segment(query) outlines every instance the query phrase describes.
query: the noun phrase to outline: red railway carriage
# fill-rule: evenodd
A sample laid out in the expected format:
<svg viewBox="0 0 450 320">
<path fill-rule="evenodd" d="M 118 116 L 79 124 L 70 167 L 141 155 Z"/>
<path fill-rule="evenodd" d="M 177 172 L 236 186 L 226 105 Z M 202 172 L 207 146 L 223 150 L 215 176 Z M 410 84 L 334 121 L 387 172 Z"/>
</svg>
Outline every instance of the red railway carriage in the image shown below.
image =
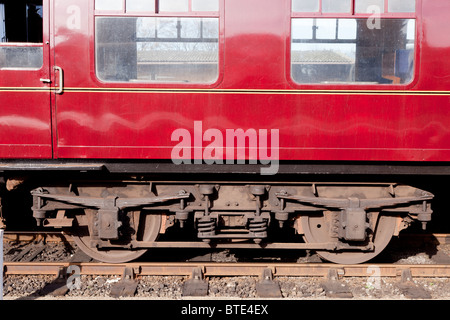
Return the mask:
<svg viewBox="0 0 450 320">
<path fill-rule="evenodd" d="M 378 181 L 377 175 L 446 175 L 450 173 L 449 105 L 450 37 L 446 24 L 450 11 L 448 0 L 56 0 L 0 0 L 0 167 L 8 190 L 27 179 L 21 187 L 31 189 L 33 215 L 42 226 L 68 229 L 82 249 L 99 260 L 118 262 L 135 259 L 149 248 L 178 246 L 199 247 L 300 248 L 317 250 L 324 259 L 341 263 L 359 263 L 379 255 L 391 238 L 415 220 L 430 222 L 432 194 L 400 181 Z M 196 240 L 158 241 L 158 236 L 171 228 L 189 228 L 196 231 Z M 286 228 L 302 240 L 290 242 L 271 237 L 274 228 Z M 360 174 L 370 175 L 361 183 Z"/>
</svg>

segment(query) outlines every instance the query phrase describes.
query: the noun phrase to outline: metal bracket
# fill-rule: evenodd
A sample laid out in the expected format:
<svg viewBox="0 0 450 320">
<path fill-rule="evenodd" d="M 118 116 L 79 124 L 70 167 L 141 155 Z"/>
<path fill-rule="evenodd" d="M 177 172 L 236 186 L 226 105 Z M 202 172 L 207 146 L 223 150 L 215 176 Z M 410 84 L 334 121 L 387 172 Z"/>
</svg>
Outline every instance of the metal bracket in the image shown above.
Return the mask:
<svg viewBox="0 0 450 320">
<path fill-rule="evenodd" d="M 403 269 L 397 270 L 397 278 L 400 280 L 397 286 L 408 299 L 431 299 L 432 297 L 429 292 L 422 287 L 416 285 L 412 280 L 412 276 L 411 269 L 407 268 L 408 269 Z"/>
<path fill-rule="evenodd" d="M 123 272 L 121 280 L 115 284 L 111 288 L 110 295 L 115 298 L 124 297 L 131 297 L 135 295 L 137 288 L 138 283 L 135 278 L 135 273 L 134 269 L 130 267 L 126 267 Z"/>
<path fill-rule="evenodd" d="M 58 273 L 57 277 L 52 282 L 48 284 L 43 288 L 39 291 L 39 294 L 45 296 L 49 295 L 50 296 L 64 296 L 69 290 L 67 283 L 68 278 L 67 275 L 67 268 L 65 267 L 60 267 Z"/>
<path fill-rule="evenodd" d="M 353 298 L 353 295 L 349 288 L 343 283 L 338 280 L 342 277 L 345 270 L 332 268 L 328 270 L 327 280 L 321 284 L 321 285 L 324 290 L 327 297 L 336 298 Z"/>
<path fill-rule="evenodd" d="M 44 219 L 43 224 L 43 226 L 48 227 L 60 228 L 65 227 L 72 227 L 74 219 L 72 218 L 67 218 L 65 215 L 66 211 L 64 210 L 58 210 L 56 217 L 57 218 Z"/>
<path fill-rule="evenodd" d="M 183 284 L 183 288 L 182 295 L 185 296 L 206 296 L 208 293 L 209 282 L 204 279 L 203 271 L 201 267 L 198 267 L 193 269 L 191 278 L 188 280 Z"/>
<path fill-rule="evenodd" d="M 263 271 L 260 282 L 256 283 L 256 289 L 258 296 L 265 298 L 281 298 L 282 296 L 280 287 L 279 283 L 273 280 L 273 274 L 272 269 L 268 268 L 267 268 L 263 270 Z"/>
</svg>

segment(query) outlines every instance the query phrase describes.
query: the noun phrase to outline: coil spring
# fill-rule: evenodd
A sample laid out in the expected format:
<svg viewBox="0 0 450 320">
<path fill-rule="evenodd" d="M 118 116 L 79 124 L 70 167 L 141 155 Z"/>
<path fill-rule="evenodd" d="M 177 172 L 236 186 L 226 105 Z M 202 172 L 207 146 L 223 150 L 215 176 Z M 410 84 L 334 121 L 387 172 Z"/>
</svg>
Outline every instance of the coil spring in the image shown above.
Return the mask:
<svg viewBox="0 0 450 320">
<path fill-rule="evenodd" d="M 254 218 L 254 219 L 249 220 L 249 231 L 255 233 L 259 233 L 266 232 L 268 227 L 268 224 L 267 219 L 258 218 Z"/>
<path fill-rule="evenodd" d="M 215 231 L 215 220 L 213 219 L 204 219 L 206 220 L 200 219 L 197 224 L 197 228 L 200 233 L 210 233 Z"/>
</svg>

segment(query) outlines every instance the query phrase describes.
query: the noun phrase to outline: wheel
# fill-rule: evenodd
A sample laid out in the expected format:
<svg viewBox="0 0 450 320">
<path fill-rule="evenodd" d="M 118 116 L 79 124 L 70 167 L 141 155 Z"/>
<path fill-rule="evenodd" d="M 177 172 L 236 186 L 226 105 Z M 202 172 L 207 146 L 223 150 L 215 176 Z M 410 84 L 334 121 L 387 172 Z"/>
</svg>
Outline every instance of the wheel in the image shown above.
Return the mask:
<svg viewBox="0 0 450 320">
<path fill-rule="evenodd" d="M 396 217 L 380 215 L 373 235 L 374 251 L 367 252 L 353 251 L 344 251 L 334 252 L 318 250 L 317 254 L 324 259 L 331 262 L 341 264 L 358 264 L 370 260 L 382 252 L 389 243 L 393 235 L 395 228 Z M 301 217 L 301 222 L 304 233 L 303 239 L 308 243 L 322 243 L 335 241 L 335 238 L 331 238 L 329 233 L 330 227 L 329 223 L 323 214 L 319 215 Z"/>
<path fill-rule="evenodd" d="M 132 250 L 124 248 L 105 250 L 107 249 L 99 249 L 90 245 L 92 240 L 91 235 L 93 228 L 93 217 L 97 211 L 94 210 L 85 210 L 84 214 L 77 216 L 78 226 L 72 232 L 74 241 L 80 249 L 89 256 L 100 261 L 110 263 L 122 263 L 134 260 L 146 253 L 148 249 L 142 249 Z M 123 224 L 120 228 L 120 232 L 121 236 L 119 240 L 110 241 L 114 244 L 127 245 L 133 237 L 139 241 L 155 241 L 158 237 L 162 222 L 161 215 L 149 214 L 142 214 L 135 211 L 133 212 L 128 212 L 121 220 Z M 137 232 L 135 229 L 136 221 L 139 221 Z"/>
</svg>

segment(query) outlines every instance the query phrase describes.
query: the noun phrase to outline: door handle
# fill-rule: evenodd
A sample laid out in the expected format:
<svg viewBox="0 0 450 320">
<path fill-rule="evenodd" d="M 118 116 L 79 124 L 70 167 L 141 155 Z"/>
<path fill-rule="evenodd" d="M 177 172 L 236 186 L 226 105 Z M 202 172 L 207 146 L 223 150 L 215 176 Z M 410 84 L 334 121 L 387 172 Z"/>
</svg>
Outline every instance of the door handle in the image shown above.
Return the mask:
<svg viewBox="0 0 450 320">
<path fill-rule="evenodd" d="M 64 80 L 63 69 L 61 67 L 55 66 L 54 65 L 54 70 L 58 72 L 59 74 L 59 80 L 57 86 L 58 84 L 58 87 L 55 92 L 57 94 L 62 94 L 64 89 Z"/>
</svg>

